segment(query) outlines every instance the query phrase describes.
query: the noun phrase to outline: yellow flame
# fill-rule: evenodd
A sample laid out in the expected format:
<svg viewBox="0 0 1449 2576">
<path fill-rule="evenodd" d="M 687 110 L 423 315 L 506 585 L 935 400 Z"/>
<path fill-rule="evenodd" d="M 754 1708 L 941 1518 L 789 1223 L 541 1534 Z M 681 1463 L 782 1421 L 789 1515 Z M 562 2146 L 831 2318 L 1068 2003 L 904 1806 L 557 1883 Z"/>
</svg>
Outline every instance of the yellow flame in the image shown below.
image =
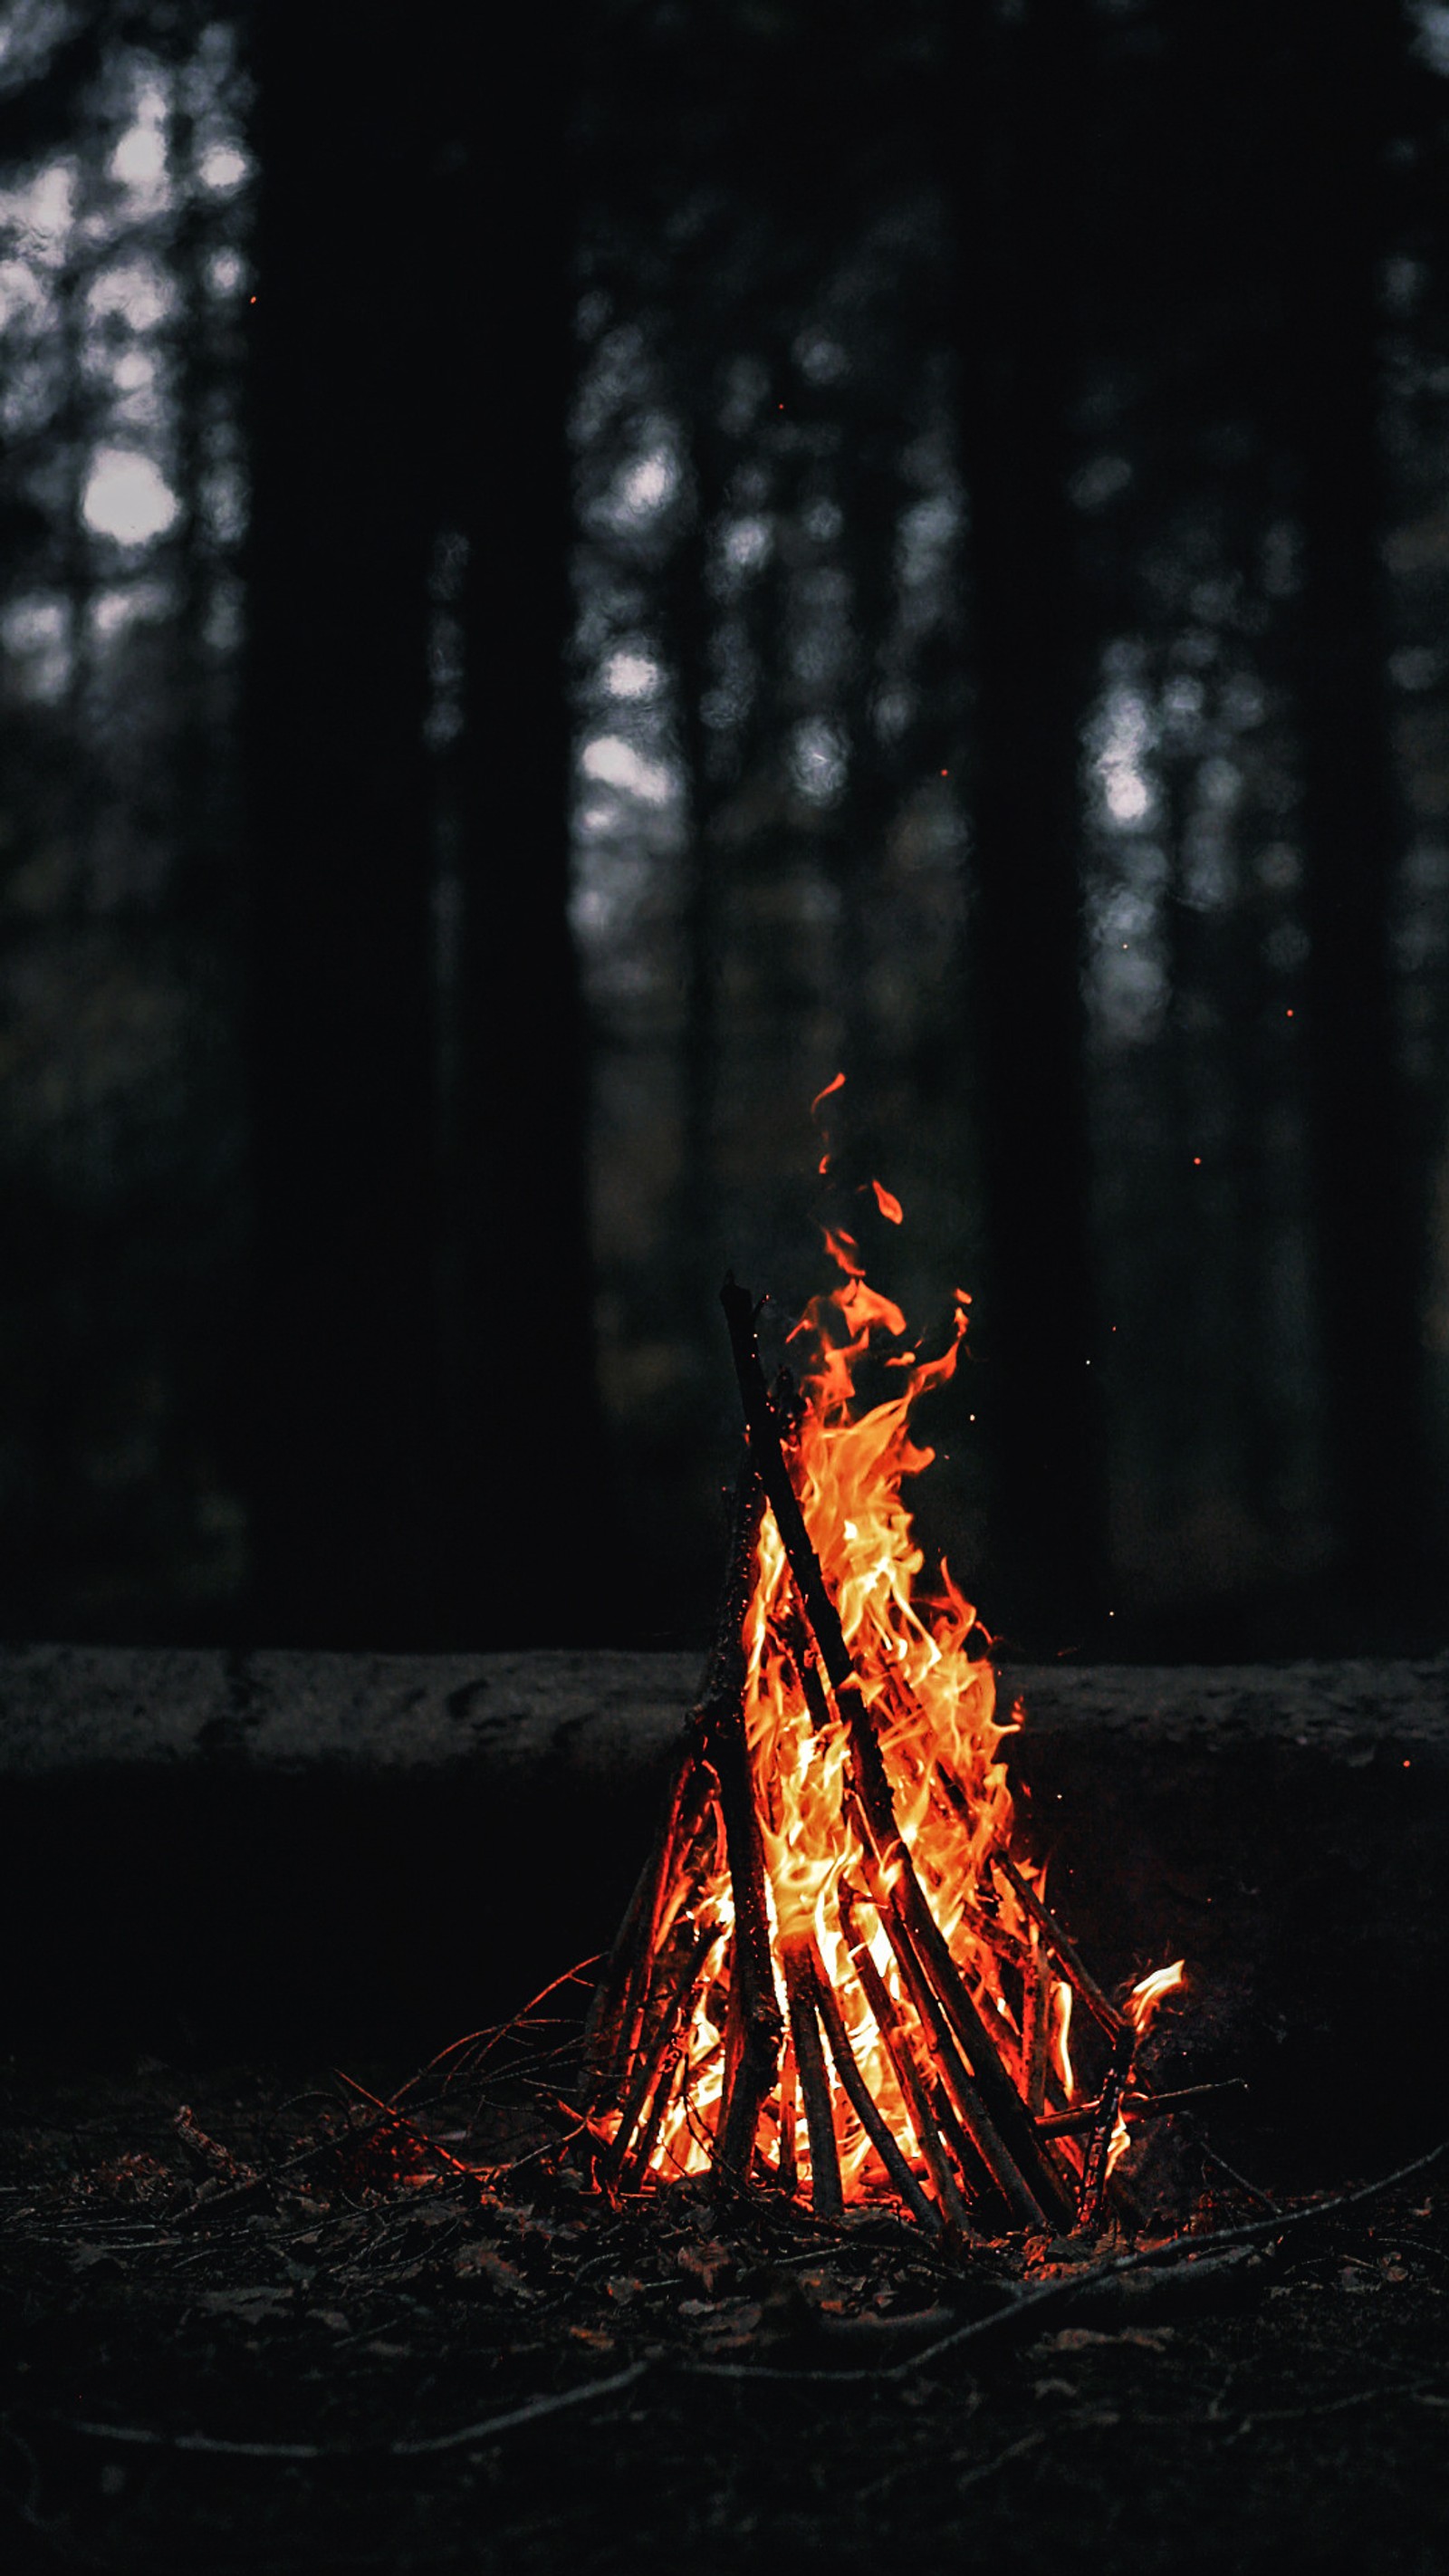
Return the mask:
<svg viewBox="0 0 1449 2576">
<path fill-rule="evenodd" d="M 1001 1746 L 1021 1721 L 996 1722 L 995 1683 L 974 1609 L 943 1564 L 936 1598 L 918 1590 L 924 1562 L 900 1488 L 932 1461 L 909 1427 L 916 1400 L 955 1371 L 970 1302 L 956 1291 L 951 1339 L 934 1360 L 897 1351 L 898 1392 L 863 1411 L 856 1406 L 855 1370 L 880 1342 L 906 1341 L 904 1315 L 865 1281 L 854 1239 L 831 1227 L 825 1240 L 843 1276 L 832 1291 L 813 1298 L 789 1339 L 807 1354 L 791 1477 L 880 1742 L 902 1840 L 938 1927 L 1024 2098 L 1028 2089 L 1026 1998 L 1036 1981 L 1031 1924 L 1015 1893 L 991 1872 L 992 1852 L 1009 1844 L 1014 1813 Z M 760 1525 L 745 1630 L 745 1735 L 762 1838 L 777 2002 L 788 2022 L 779 1944 L 787 1937 L 813 1937 L 861 2074 L 905 2159 L 923 2179 L 928 2174 L 895 2065 L 851 1957 L 845 1924 L 868 1948 L 908 2049 L 929 2049 L 870 1893 L 872 1867 L 855 1822 L 846 1733 L 818 1675 L 804 1686 L 815 1657 L 777 1527 L 767 1512 Z M 722 1834 L 692 1908 L 698 1922 L 712 1915 L 721 1933 L 690 2005 L 679 2070 L 652 2154 L 651 2170 L 661 2178 L 707 2169 L 725 2085 L 734 1901 Z M 884 2195 L 888 2178 L 827 2060 L 841 2181 L 847 2202 Z M 1078 2089 L 1070 2048 L 1072 1989 L 1059 1979 L 1050 1988 L 1050 2079 L 1069 2103 Z M 763 2109 L 757 2145 L 768 2160 L 789 2127 L 802 2188 L 809 2177 L 809 2137 L 791 2089 L 786 2110 L 778 2090 Z M 1142 1980 L 1126 2009 L 1141 2029 L 1160 1995 L 1181 1982 L 1181 1961 Z M 898 1204 L 873 1183 L 885 1214 Z"/>
<path fill-rule="evenodd" d="M 1185 1961 L 1179 1959 L 1169 1965 L 1148 1973 L 1134 1986 L 1125 2006 L 1126 2015 L 1140 2035 L 1145 2031 L 1158 2005 L 1167 1994 L 1181 1989 L 1185 1984 Z"/>
</svg>

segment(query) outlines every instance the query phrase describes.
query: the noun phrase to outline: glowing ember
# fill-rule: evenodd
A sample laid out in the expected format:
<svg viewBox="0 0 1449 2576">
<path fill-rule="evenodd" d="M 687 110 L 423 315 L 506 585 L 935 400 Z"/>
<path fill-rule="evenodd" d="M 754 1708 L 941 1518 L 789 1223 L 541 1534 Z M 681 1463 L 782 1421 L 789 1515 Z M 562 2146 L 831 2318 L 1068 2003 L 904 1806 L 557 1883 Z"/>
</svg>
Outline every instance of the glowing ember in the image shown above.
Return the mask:
<svg viewBox="0 0 1449 2576">
<path fill-rule="evenodd" d="M 956 1369 L 970 1301 L 958 1290 L 948 1347 L 921 1361 L 897 1306 L 869 1286 L 856 1240 L 837 1225 L 824 1230 L 841 1282 L 812 1301 L 789 1339 L 802 1379 L 765 1396 L 745 1291 L 724 1292 L 750 1431 L 737 1501 L 735 1556 L 718 1643 L 660 1836 L 595 2006 L 592 2129 L 600 2180 L 633 2187 L 719 2168 L 735 2180 L 808 2193 L 817 2211 L 889 2198 L 931 2226 L 1062 2225 L 1095 2217 L 1104 2181 L 1129 2144 L 1133 2052 L 1160 1998 L 1183 1984 L 1182 1962 L 1143 1977 L 1119 2010 L 1097 1988 L 1045 1905 L 1045 1871 L 1010 1855 L 1014 1814 L 1001 1747 L 1020 1719 L 998 1723 L 988 1637 L 944 1564 L 934 1594 L 918 1590 L 924 1562 L 900 1488 L 933 1457 L 911 1434 L 913 1408 Z M 1073 1991 L 1110 2056 L 1098 2096 L 1082 2105 L 1074 2062 Z M 863 1405 L 856 1380 L 866 1358 L 902 1374 L 887 1400 Z M 900 1202 L 871 1182 L 879 1212 L 898 1223 Z"/>
</svg>

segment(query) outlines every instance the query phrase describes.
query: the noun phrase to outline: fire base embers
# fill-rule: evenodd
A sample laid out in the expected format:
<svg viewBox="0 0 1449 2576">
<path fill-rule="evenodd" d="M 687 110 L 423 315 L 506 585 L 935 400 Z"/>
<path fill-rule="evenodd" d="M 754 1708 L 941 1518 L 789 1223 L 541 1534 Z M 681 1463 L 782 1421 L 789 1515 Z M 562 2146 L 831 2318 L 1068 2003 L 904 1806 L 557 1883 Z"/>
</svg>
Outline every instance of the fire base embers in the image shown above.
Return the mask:
<svg viewBox="0 0 1449 2576">
<path fill-rule="evenodd" d="M 1181 1968 L 1144 1979 L 1123 2010 L 1108 2001 L 1004 1839 L 1011 1812 L 1002 1773 L 975 1765 L 990 1794 L 973 1799 L 958 1773 L 963 1743 L 910 1685 L 910 1664 L 940 1686 L 942 1661 L 898 1577 L 920 1567 L 899 1502 L 899 1475 L 925 1455 L 905 1448 L 906 1400 L 862 1419 L 843 1408 L 836 1348 L 833 1405 L 765 1388 L 749 1295 L 730 1282 L 723 1291 L 748 1429 L 715 1645 L 651 1853 L 597 1994 L 590 2025 L 589 2139 L 596 2182 L 617 2191 L 708 2170 L 733 2187 L 805 2195 L 820 2218 L 838 2217 L 846 2202 L 892 2201 L 930 2231 L 958 2238 L 1013 2228 L 1055 2233 L 1097 2221 L 1108 2174 L 1147 2098 L 1135 2079 L 1135 2049 L 1151 2008 Z M 1083 2102 L 1068 2045 L 1073 1996 L 1085 2006 L 1096 2091 Z M 859 1442 L 875 1481 L 843 1488 L 838 1466 L 849 1442 L 874 1423 L 886 1436 Z M 881 1532 L 878 1564 L 852 1576 L 849 1551 L 869 1513 Z M 837 1585 L 853 1606 L 851 1644 L 820 1557 L 842 1529 Z M 852 1349 L 861 1349 L 883 1301 L 874 1300 Z M 838 1307 L 851 1327 L 853 1281 Z M 989 1752 L 1002 1730 L 977 1726 Z"/>
</svg>

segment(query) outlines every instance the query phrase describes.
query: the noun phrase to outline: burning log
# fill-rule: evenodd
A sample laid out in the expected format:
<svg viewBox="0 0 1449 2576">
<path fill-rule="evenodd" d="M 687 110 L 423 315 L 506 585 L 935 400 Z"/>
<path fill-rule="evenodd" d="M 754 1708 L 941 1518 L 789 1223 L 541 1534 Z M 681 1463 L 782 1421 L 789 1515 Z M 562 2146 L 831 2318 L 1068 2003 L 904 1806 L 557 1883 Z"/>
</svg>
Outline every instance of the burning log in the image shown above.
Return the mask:
<svg viewBox="0 0 1449 2576">
<path fill-rule="evenodd" d="M 818 2217 L 839 2217 L 843 2203 L 833 2112 L 821 2041 L 810 1942 L 798 1935 L 781 1943 L 781 1963 L 789 2004 L 790 2028 L 811 2153 L 813 2209 Z"/>
<path fill-rule="evenodd" d="M 648 2000 L 650 1968 L 660 1946 L 662 1910 L 677 1879 L 677 1862 L 698 1832 L 708 1807 L 710 1787 L 688 1743 L 675 1765 L 660 1827 L 593 1999 L 584 2034 L 585 2064 L 596 2086 L 618 2080 L 631 2066 Z"/>
<path fill-rule="evenodd" d="M 771 1395 L 759 1357 L 752 1298 L 731 1279 L 722 1292 L 747 1430 L 716 1636 L 656 1840 L 600 1985 L 590 2025 L 588 2120 L 598 2181 L 633 2190 L 705 2170 L 737 2192 L 764 2183 L 835 2219 L 847 2204 L 888 2198 L 925 2228 L 960 2240 L 1005 2225 L 1040 2231 L 1094 2223 L 1144 2090 L 1132 2080 L 1139 2034 L 1181 1966 L 1143 1980 L 1124 2010 L 1110 2002 L 1044 1901 L 1040 1872 L 1011 1856 L 1011 1806 L 976 1613 L 941 1570 L 947 1598 L 922 1609 L 911 1592 L 919 1565 L 899 1482 L 929 1461 L 906 1427 L 915 1396 L 952 1373 L 964 1321 L 944 1356 L 921 1364 L 912 1350 L 887 1363 L 910 1371 L 902 1393 L 866 1411 L 855 1402 L 854 1368 L 875 1334 L 903 1335 L 904 1319 L 867 1286 L 849 1237 L 826 1233 L 846 1285 L 806 1310 L 821 1355 L 796 1396 L 785 1372 Z M 1067 2041 L 1074 1992 L 1112 2051 L 1090 2104 L 1080 2101 Z"/>
<path fill-rule="evenodd" d="M 901 2199 L 932 2233 L 940 2229 L 940 2215 L 925 2195 L 873 2099 L 856 2062 L 836 1999 L 812 1944 L 810 1960 L 816 2003 L 830 2053 L 843 2089 L 879 2157 L 886 2174 Z"/>
<path fill-rule="evenodd" d="M 1115 2043 L 1123 2027 L 1123 2016 L 1102 1992 L 1054 1915 L 1050 1912 L 1041 1897 L 1004 1850 L 999 1849 L 992 1854 L 992 1865 L 1004 1878 L 1037 1927 L 1068 1978 L 1106 2034 Z"/>
<path fill-rule="evenodd" d="M 748 2173 L 761 2109 L 776 2080 L 784 2029 L 771 1968 L 763 1852 L 744 1731 L 745 1666 L 742 1638 L 752 1560 L 764 1507 L 764 1494 L 751 1462 L 738 1478 L 730 1567 L 710 1673 L 695 1720 L 702 1757 L 714 1773 L 724 1829 L 735 1915 L 734 1994 L 738 2000 L 735 2053 L 719 2135 L 719 2162 L 742 2180 Z"/>
<path fill-rule="evenodd" d="M 1247 2089 L 1242 2078 L 1232 2078 L 1158 2092 L 1136 2091 L 1129 2085 L 1121 2097 L 1124 2114 L 1129 2108 L 1137 2119 L 1154 2119 L 1181 2111 L 1185 2106 L 1221 2093 Z M 1086 2134 L 1098 2124 L 1102 2106 L 1100 2095 L 1068 2112 L 1041 2117 L 1036 2123 L 1039 2136 L 1069 2136 Z"/>
<path fill-rule="evenodd" d="M 945 2221 L 964 2237 L 972 2234 L 968 2210 L 899 2011 L 867 1945 L 857 1934 L 848 1898 L 842 1898 L 842 1911 L 852 1962 L 864 1990 L 904 2100 Z"/>
<path fill-rule="evenodd" d="M 611 2178 L 619 2173 L 674 2039 L 683 2005 L 693 1987 L 705 1958 L 719 1938 L 719 1926 L 708 1919 L 699 1929 L 684 1958 L 665 1987 L 647 2045 L 637 2047 L 621 2120 L 613 2145 L 600 2170 Z M 674 2062 L 671 2058 L 667 2077 L 673 2076 Z M 658 2119 L 652 2121 L 657 2135 Z"/>
<path fill-rule="evenodd" d="M 1115 2045 L 1084 2160 L 1079 2205 L 1079 2223 L 1085 2228 L 1095 2227 L 1099 2218 L 1108 2165 L 1108 2158 L 1125 2093 L 1132 2071 L 1137 2035 L 1134 2027 L 1124 2027 Z"/>
<path fill-rule="evenodd" d="M 1038 2134 L 1044 2133 L 1040 2115 L 1044 2112 L 1047 2075 L 1047 2058 L 1050 2041 L 1050 2011 L 1051 1989 L 1047 1954 L 1037 1929 L 1034 1934 L 1023 1998 L 1023 2054 L 1027 2075 L 1025 2094 L 1027 2111 L 1037 2120 Z"/>
</svg>

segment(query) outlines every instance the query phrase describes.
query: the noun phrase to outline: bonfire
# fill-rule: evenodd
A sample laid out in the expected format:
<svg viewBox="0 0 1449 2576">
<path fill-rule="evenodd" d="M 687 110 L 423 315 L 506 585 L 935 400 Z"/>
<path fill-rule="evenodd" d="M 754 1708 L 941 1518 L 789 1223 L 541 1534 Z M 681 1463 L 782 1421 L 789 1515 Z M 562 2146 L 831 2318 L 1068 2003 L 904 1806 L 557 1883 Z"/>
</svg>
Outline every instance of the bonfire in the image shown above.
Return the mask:
<svg viewBox="0 0 1449 2576">
<path fill-rule="evenodd" d="M 595 2183 L 607 2191 L 652 2191 L 710 2171 L 727 2187 L 798 2197 L 825 2219 L 852 2205 L 886 2203 L 946 2239 L 1092 2226 L 1138 2122 L 1177 2097 L 1152 2095 L 1136 2074 L 1136 2052 L 1158 2002 L 1184 1981 L 1181 1960 L 1153 1971 L 1115 2002 L 1091 1974 L 1047 1901 L 1045 1865 L 1020 1848 L 1003 1747 L 1023 1713 L 999 1721 L 989 1636 L 944 1563 L 930 1586 L 902 1488 L 933 1460 L 911 1427 L 918 1401 L 957 1369 L 970 1305 L 960 1290 L 945 1348 L 922 1359 L 898 1307 L 869 1284 L 854 1236 L 825 1227 L 839 1283 L 812 1299 L 788 1340 L 794 1366 L 766 1385 L 751 1294 L 731 1278 L 722 1293 L 746 1422 L 724 1596 L 704 1684 L 675 1765 L 657 1837 L 596 1995 L 589 2028 L 588 2146 Z M 872 1403 L 857 1392 L 866 1363 L 897 1373 L 893 1392 Z M 879 1212 L 898 1224 L 900 1203 L 872 1182 Z"/>
</svg>

